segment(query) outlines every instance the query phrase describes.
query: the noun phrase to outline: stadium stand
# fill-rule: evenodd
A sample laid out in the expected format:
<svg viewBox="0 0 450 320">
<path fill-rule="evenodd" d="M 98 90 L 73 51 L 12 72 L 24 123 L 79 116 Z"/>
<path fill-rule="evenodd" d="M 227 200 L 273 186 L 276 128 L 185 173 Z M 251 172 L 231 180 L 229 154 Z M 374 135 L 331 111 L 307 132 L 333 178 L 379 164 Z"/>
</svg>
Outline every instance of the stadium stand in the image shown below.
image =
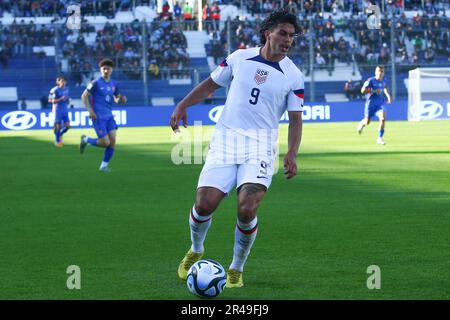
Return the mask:
<svg viewBox="0 0 450 320">
<path fill-rule="evenodd" d="M 96 65 L 103 56 L 113 58 L 116 64 L 115 77 L 129 98 L 129 106 L 158 105 L 169 105 L 177 102 L 231 52 L 237 49 L 259 46 L 259 24 L 268 13 L 282 5 L 287 5 L 299 16 L 303 31 L 296 40 L 296 45 L 291 51 L 290 56 L 306 75 L 306 95 L 315 101 L 347 101 L 343 86 L 349 80 L 360 81 L 371 75 L 376 64 L 385 64 L 388 82 L 394 73 L 397 98 L 406 98 L 406 88 L 403 81 L 409 69 L 425 65 L 449 67 L 450 63 L 448 1 L 420 0 L 404 0 L 371 1 L 383 8 L 382 27 L 378 30 L 367 30 L 365 8 L 371 2 L 362 0 L 288 1 L 248 0 L 211 2 L 209 8 L 203 8 L 204 24 L 198 24 L 197 8 L 193 8 L 193 19 L 185 19 L 186 3 L 147 1 L 81 1 L 82 22 L 80 30 L 72 30 L 64 26 L 69 1 L 1 1 L 0 6 L 0 88 L 16 88 L 16 101 L 0 101 L 0 106 L 17 106 L 20 98 L 26 97 L 28 104 L 45 106 L 43 97 L 47 95 L 57 74 L 62 73 L 69 75 L 71 95 L 79 108 L 78 99 L 88 82 L 98 75 Z M 209 101 L 220 102 L 225 100 L 226 88 L 221 88 Z M 312 81 L 321 85 L 312 85 Z"/>
</svg>

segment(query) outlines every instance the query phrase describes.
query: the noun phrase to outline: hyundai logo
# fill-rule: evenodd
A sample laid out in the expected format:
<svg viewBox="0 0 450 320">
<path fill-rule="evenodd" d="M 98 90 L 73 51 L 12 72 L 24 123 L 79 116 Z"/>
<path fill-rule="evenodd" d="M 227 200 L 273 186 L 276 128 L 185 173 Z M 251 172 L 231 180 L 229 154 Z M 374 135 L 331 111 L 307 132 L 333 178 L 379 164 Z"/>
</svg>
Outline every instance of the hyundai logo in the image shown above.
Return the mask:
<svg viewBox="0 0 450 320">
<path fill-rule="evenodd" d="M 1 120 L 1 124 L 6 128 L 12 130 L 26 130 L 32 127 L 36 124 L 37 120 L 36 116 L 30 112 L 24 111 L 13 111 L 4 115 Z"/>
<path fill-rule="evenodd" d="M 224 106 L 225 105 L 221 105 L 213 108 L 209 111 L 209 117 L 212 122 L 217 123 L 222 113 Z"/>
<path fill-rule="evenodd" d="M 434 101 L 421 101 L 421 119 L 434 119 L 440 117 L 443 112 L 444 108 L 438 103 Z"/>
</svg>

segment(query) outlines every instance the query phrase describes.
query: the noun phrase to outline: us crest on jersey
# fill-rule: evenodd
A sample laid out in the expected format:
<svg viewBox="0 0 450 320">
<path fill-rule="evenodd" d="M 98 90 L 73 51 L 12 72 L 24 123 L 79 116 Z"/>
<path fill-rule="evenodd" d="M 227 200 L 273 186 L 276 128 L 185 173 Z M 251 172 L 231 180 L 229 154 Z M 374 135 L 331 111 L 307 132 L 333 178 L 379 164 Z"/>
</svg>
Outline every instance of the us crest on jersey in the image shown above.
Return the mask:
<svg viewBox="0 0 450 320">
<path fill-rule="evenodd" d="M 268 71 L 261 69 L 258 68 L 257 70 L 254 78 L 256 83 L 259 84 L 261 84 L 265 82 L 267 78 L 268 75 Z"/>
</svg>

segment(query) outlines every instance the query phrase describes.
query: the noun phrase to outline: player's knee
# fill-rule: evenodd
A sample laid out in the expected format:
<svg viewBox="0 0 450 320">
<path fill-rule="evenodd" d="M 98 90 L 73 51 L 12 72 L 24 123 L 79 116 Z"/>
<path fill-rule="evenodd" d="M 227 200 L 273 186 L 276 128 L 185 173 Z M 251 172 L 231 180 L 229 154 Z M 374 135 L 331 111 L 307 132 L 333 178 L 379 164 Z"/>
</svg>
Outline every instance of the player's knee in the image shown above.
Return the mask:
<svg viewBox="0 0 450 320">
<path fill-rule="evenodd" d="M 116 143 L 116 140 L 115 139 L 110 139 L 109 146 L 110 147 L 114 147 Z"/>
<path fill-rule="evenodd" d="M 212 202 L 202 200 L 204 201 L 200 201 L 196 202 L 195 207 L 196 210 L 199 215 L 205 216 L 209 215 L 213 213 L 216 207 L 215 206 Z"/>
<path fill-rule="evenodd" d="M 217 207 L 217 203 L 211 199 L 205 196 L 198 196 L 196 201 L 195 208 L 198 214 L 201 215 L 205 215 L 203 216 L 209 215 L 213 213 Z"/>
<path fill-rule="evenodd" d="M 210 215 L 215 211 L 224 195 L 223 193 L 218 191 L 211 188 L 204 188 L 202 187 L 197 190 L 195 206 L 197 212 L 201 215 Z"/>
<path fill-rule="evenodd" d="M 256 215 L 257 205 L 256 203 L 250 202 L 244 202 L 238 204 L 238 212 L 239 220 L 244 223 L 248 223 L 253 220 Z"/>
<path fill-rule="evenodd" d="M 106 138 L 107 139 L 103 138 L 101 139 L 99 139 L 97 143 L 99 143 L 97 144 L 103 147 L 109 147 L 110 143 L 110 140 Z"/>
</svg>

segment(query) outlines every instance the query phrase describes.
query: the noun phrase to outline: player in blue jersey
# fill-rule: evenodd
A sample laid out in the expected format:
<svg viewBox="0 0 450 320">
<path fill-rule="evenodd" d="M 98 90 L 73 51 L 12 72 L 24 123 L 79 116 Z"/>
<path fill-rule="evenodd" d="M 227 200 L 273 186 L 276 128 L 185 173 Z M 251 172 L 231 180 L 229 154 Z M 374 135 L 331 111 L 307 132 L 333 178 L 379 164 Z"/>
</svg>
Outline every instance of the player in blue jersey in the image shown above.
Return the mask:
<svg viewBox="0 0 450 320">
<path fill-rule="evenodd" d="M 69 91 L 67 85 L 67 81 L 64 76 L 60 76 L 56 78 L 56 82 L 57 86 L 53 87 L 50 91 L 49 97 L 48 101 L 53 104 L 53 111 L 55 115 L 54 127 L 55 141 L 55 146 L 59 148 L 63 146 L 62 136 L 68 131 L 70 127 L 70 123 L 68 115 Z M 62 129 L 62 123 L 65 126 Z"/>
<path fill-rule="evenodd" d="M 112 102 L 125 104 L 127 100 L 125 96 L 121 95 L 115 81 L 111 79 L 114 65 L 112 60 L 108 59 L 103 59 L 99 64 L 101 77 L 91 82 L 87 87 L 81 96 L 82 100 L 88 111 L 98 138 L 93 138 L 82 135 L 80 145 L 80 153 L 84 153 L 86 147 L 89 145 L 102 148 L 105 148 L 104 157 L 100 167 L 100 171 L 107 172 L 111 171 L 108 165 L 115 151 L 116 133 L 118 127 L 114 119 L 112 112 Z"/>
<path fill-rule="evenodd" d="M 375 70 L 375 77 L 371 77 L 366 81 L 361 89 L 361 93 L 366 95 L 365 113 L 364 117 L 360 122 L 357 129 L 357 133 L 361 134 L 365 126 L 370 124 L 371 118 L 375 115 L 377 115 L 379 119 L 379 127 L 377 144 L 385 145 L 383 138 L 385 128 L 386 114 L 386 110 L 384 106 L 386 96 L 388 105 L 392 102 L 392 100 L 383 77 L 384 77 L 384 67 L 379 65 Z"/>
</svg>

